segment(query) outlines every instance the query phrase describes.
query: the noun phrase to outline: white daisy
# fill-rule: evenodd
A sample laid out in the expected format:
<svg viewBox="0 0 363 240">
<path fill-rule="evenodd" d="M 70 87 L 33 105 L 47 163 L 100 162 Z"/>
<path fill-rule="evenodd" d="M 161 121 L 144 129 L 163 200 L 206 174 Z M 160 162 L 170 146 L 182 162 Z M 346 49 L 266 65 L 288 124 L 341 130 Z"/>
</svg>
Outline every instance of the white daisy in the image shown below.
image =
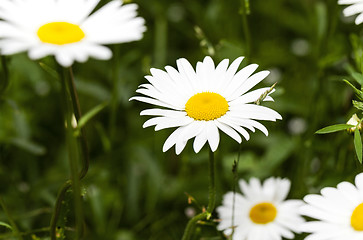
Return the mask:
<svg viewBox="0 0 363 240">
<path fill-rule="evenodd" d="M 318 220 L 319 221 L 310 221 L 302 225 L 301 229 L 302 231 L 311 233 L 305 240 L 363 240 L 363 172 L 355 177 L 355 186 L 348 182 L 342 182 L 337 185 L 337 188 L 328 187 L 321 189 L 321 195 L 311 194 L 304 197 L 304 200 L 307 204 L 301 207 L 300 212 L 305 215 Z"/>
<path fill-rule="evenodd" d="M 153 75 L 145 77 L 150 83 L 140 85 L 137 92 L 146 96 L 137 96 L 130 99 L 148 103 L 162 107 L 141 111 L 141 115 L 158 116 L 145 121 L 143 128 L 155 125 L 155 130 L 178 127 L 168 138 L 163 147 L 164 152 L 175 145 L 177 154 L 181 153 L 189 139 L 195 137 L 193 145 L 195 152 L 199 152 L 208 140 L 212 152 L 216 150 L 219 144 L 219 129 L 240 143 L 242 139 L 240 134 L 248 141 L 249 135 L 245 128 L 253 131 L 257 128 L 267 135 L 268 131 L 263 125 L 255 120 L 267 120 L 274 121 L 281 118 L 280 114 L 273 110 L 253 103 L 270 88 L 262 88 L 246 93 L 268 75 L 270 71 L 262 71 L 251 75 L 257 68 L 258 64 L 251 64 L 237 72 L 238 67 L 244 57 L 237 58 L 228 68 L 229 59 L 224 59 L 216 68 L 211 57 L 205 57 L 203 62 L 197 62 L 196 72 L 186 59 L 177 59 L 177 70 L 169 66 L 165 67 L 166 71 L 152 68 L 149 72 Z M 264 101 L 273 101 L 271 97 L 267 95 Z"/>
<path fill-rule="evenodd" d="M 347 17 L 352 16 L 358 14 L 358 15 L 355 20 L 355 24 L 357 25 L 363 22 L 363 0 L 338 0 L 338 4 L 343 5 L 347 5 L 351 4 L 351 6 L 346 7 L 343 11 L 344 16 Z"/>
<path fill-rule="evenodd" d="M 145 30 L 144 19 L 136 16 L 137 4 L 132 4 L 122 5 L 122 0 L 114 0 L 108 3 L 98 10 L 90 15 L 100 0 L 0 0 L 0 7 L 0 49 L 2 55 L 9 55 L 26 51 L 31 59 L 39 59 L 48 55 L 54 55 L 57 61 L 65 67 L 71 66 L 74 61 L 84 62 L 90 57 L 105 60 L 110 59 L 112 55 L 111 50 L 100 44 L 113 44 L 138 40 L 142 38 L 142 34 Z"/>
<path fill-rule="evenodd" d="M 249 184 L 243 180 L 239 180 L 239 185 L 243 194 L 228 192 L 223 198 L 223 205 L 216 209 L 221 220 L 216 229 L 223 230 L 225 235 L 230 236 L 233 234 L 232 239 L 237 240 L 281 240 L 283 237 L 289 239 L 294 238 L 294 232 L 299 232 L 299 227 L 305 220 L 298 214 L 298 208 L 304 203 L 300 200 L 285 200 L 290 189 L 290 182 L 288 179 L 274 178 L 272 177 L 265 180 L 262 186 L 259 180 L 255 178 L 251 178 Z"/>
</svg>

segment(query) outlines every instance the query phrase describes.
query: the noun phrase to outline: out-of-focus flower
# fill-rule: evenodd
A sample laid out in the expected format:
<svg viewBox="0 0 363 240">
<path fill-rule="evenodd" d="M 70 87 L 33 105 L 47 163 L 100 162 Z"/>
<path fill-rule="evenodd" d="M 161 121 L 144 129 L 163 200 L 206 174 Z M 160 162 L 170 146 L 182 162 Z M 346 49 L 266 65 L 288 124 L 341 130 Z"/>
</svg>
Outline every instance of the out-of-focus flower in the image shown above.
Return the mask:
<svg viewBox="0 0 363 240">
<path fill-rule="evenodd" d="M 307 222 L 302 225 L 301 230 L 305 232 L 312 233 L 304 239 L 327 239 L 331 240 L 346 239 L 363 239 L 363 172 L 355 177 L 355 186 L 348 182 L 342 182 L 337 185 L 337 188 L 329 187 L 323 188 L 321 191 L 321 195 L 315 194 L 310 194 L 304 197 L 304 201 L 308 203 L 300 208 L 300 213 L 318 220 Z"/>
<path fill-rule="evenodd" d="M 0 45 L 1 54 L 8 55 L 26 51 L 31 59 L 39 59 L 48 55 L 54 55 L 58 63 L 65 67 L 72 65 L 74 61 L 84 62 L 90 57 L 105 60 L 110 59 L 112 55 L 111 50 L 101 44 L 114 44 L 138 40 L 142 38 L 143 33 L 146 29 L 144 25 L 144 19 L 136 16 L 137 4 L 132 4 L 122 5 L 122 0 L 114 0 L 108 3 L 98 10 L 91 14 L 100 0 L 1 0 L 0 5 Z"/>
<path fill-rule="evenodd" d="M 285 200 L 290 189 L 290 180 L 271 177 L 265 180 L 262 186 L 258 179 L 252 178 L 249 183 L 240 179 L 239 184 L 243 195 L 236 193 L 230 192 L 225 195 L 223 199 L 223 205 L 218 207 L 217 211 L 221 220 L 216 229 L 223 230 L 225 235 L 229 236 L 233 234 L 232 240 L 264 240 L 268 239 L 281 240 L 283 237 L 289 239 L 294 238 L 294 232 L 299 232 L 300 225 L 305 221 L 298 213 L 298 209 L 304 203 L 300 200 Z"/>
<path fill-rule="evenodd" d="M 346 18 L 347 17 L 352 16 L 358 14 L 358 15 L 355 20 L 355 24 L 357 25 L 363 22 L 363 0 L 338 0 L 338 4 L 343 5 L 351 5 L 347 7 L 343 10 L 343 13 Z"/>
</svg>

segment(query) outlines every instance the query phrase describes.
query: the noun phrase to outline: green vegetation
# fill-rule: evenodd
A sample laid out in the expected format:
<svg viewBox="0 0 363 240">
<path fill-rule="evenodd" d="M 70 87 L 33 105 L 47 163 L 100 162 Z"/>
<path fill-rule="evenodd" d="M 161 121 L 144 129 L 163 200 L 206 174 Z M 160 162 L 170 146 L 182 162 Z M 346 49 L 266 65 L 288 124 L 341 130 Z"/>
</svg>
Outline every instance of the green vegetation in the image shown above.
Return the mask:
<svg viewBox="0 0 363 240">
<path fill-rule="evenodd" d="M 234 189 L 235 179 L 257 177 L 262 179 L 272 176 L 286 177 L 293 181 L 289 198 L 301 198 L 309 193 L 317 193 L 322 187 L 333 186 L 344 180 L 352 181 L 356 174 L 363 171 L 361 163 L 362 155 L 361 135 L 357 127 L 353 134 L 346 131 L 352 125 L 345 125 L 354 113 L 362 118 L 363 48 L 363 25 L 354 25 L 354 18 L 344 18 L 336 0 L 255 0 L 244 6 L 244 0 L 153 0 L 138 0 L 139 13 L 146 21 L 147 31 L 141 41 L 112 46 L 114 57 L 108 61 L 90 60 L 83 64 L 75 63 L 73 69 L 81 109 L 85 117 L 76 133 L 81 134 L 80 127 L 86 131 L 90 160 L 89 172 L 80 182 L 84 220 L 84 240 L 158 240 L 181 239 L 190 214 L 199 212 L 208 205 L 208 146 L 195 155 L 190 141 L 180 156 L 175 154 L 174 148 L 163 154 L 162 147 L 172 129 L 155 132 L 153 128 L 141 128 L 148 117 L 138 115 L 149 105 L 130 100 L 139 84 L 146 83 L 144 77 L 152 67 L 161 68 L 167 65 L 176 66 L 175 60 L 184 56 L 193 66 L 207 55 L 211 55 L 216 63 L 226 58 L 233 60 L 240 56 L 247 56 L 241 64 L 259 63 L 259 70 L 270 70 L 271 74 L 257 87 L 268 87 L 277 82 L 273 95 L 275 102 L 262 103 L 282 114 L 283 121 L 262 123 L 269 129 L 269 137 L 258 131 L 240 145 L 222 133 L 220 145 L 215 154 L 217 199 L 216 206 L 220 205 L 223 194 Z M 0 239 L 49 240 L 50 224 L 58 192 L 66 181 L 72 177 L 68 157 L 62 95 L 62 85 L 52 56 L 33 62 L 24 53 L 2 58 L 0 79 Z M 57 239 L 73 239 L 75 217 L 73 191 L 65 190 L 56 230 Z M 193 239 L 224 239 L 222 233 L 215 230 L 216 221 L 209 221 L 198 225 Z M 315 134 L 319 129 L 336 124 L 345 124 L 324 130 L 330 134 Z M 239 162 L 234 174 L 232 170 L 239 155 Z M 302 234 L 295 239 L 304 239 Z M 211 219 L 218 219 L 217 213 Z"/>
</svg>

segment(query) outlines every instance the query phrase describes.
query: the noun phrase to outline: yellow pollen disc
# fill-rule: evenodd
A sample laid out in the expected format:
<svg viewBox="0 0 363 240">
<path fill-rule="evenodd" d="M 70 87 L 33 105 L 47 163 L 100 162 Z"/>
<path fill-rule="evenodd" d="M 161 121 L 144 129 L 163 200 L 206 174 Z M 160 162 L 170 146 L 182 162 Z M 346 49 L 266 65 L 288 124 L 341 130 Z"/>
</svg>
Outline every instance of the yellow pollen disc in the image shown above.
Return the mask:
<svg viewBox="0 0 363 240">
<path fill-rule="evenodd" d="M 270 203 L 264 202 L 265 203 L 260 203 L 254 206 L 250 211 L 249 216 L 252 221 L 257 224 L 266 224 L 273 221 L 275 218 L 277 214 L 277 210 L 275 206 L 274 205 Z"/>
<path fill-rule="evenodd" d="M 351 217 L 351 226 L 357 231 L 363 231 L 363 203 L 362 203 L 358 205 L 354 210 Z"/>
<path fill-rule="evenodd" d="M 83 39 L 85 35 L 81 28 L 77 25 L 71 23 L 65 22 L 52 22 L 46 24 L 42 26 L 38 29 L 37 34 L 40 40 L 45 43 L 60 45 L 68 44 L 78 42 Z"/>
<path fill-rule="evenodd" d="M 200 121 L 204 120 L 205 121 L 213 120 L 218 118 L 224 115 L 228 111 L 229 107 L 227 100 L 219 94 L 211 92 L 204 92 L 202 93 L 198 93 L 192 96 L 187 102 L 185 106 L 185 110 L 188 116 L 196 120 Z"/>
</svg>

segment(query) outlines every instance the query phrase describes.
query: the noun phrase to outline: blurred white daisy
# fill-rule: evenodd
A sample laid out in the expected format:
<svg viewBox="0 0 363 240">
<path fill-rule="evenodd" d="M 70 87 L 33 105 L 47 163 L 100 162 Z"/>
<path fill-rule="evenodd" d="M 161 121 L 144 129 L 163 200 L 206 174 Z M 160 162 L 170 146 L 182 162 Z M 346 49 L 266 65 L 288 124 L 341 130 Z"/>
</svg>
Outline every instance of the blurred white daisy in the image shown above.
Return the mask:
<svg viewBox="0 0 363 240">
<path fill-rule="evenodd" d="M 347 17 L 352 16 L 358 14 L 358 15 L 355 20 L 355 24 L 357 25 L 363 22 L 363 0 L 338 0 L 338 4 L 343 5 L 350 5 L 351 3 L 351 6 L 346 7 L 343 11 L 344 16 Z"/>
<path fill-rule="evenodd" d="M 31 59 L 39 59 L 48 55 L 54 55 L 56 59 L 62 66 L 67 67 L 71 65 L 75 61 L 84 62 L 90 57 L 105 60 L 110 59 L 112 55 L 111 50 L 100 44 L 113 44 L 138 40 L 142 38 L 142 34 L 146 29 L 144 25 L 144 19 L 136 16 L 137 4 L 132 4 L 122 5 L 122 0 L 114 0 L 108 3 L 98 10 L 91 14 L 94 9 L 100 0 L 1 0 L 0 5 L 0 49 L 2 55 L 9 55 L 26 51 Z"/>
<path fill-rule="evenodd" d="M 176 145 L 176 154 L 180 154 L 186 145 L 188 140 L 195 137 L 193 145 L 195 152 L 199 152 L 204 145 L 208 142 L 213 152 L 218 148 L 220 138 L 219 130 L 224 132 L 238 142 L 242 141 L 240 134 L 248 141 L 249 135 L 245 128 L 253 131 L 257 128 L 267 135 L 268 131 L 262 124 L 254 120 L 265 120 L 274 121 L 278 119 L 282 119 L 279 113 L 266 107 L 254 104 L 257 99 L 270 88 L 262 88 L 246 93 L 268 75 L 270 71 L 262 71 L 251 75 L 257 68 L 258 64 L 251 64 L 237 72 L 238 67 L 244 57 L 238 57 L 228 68 L 229 60 L 225 58 L 216 68 L 211 57 L 205 57 L 203 62 L 197 62 L 196 72 L 186 59 L 177 59 L 177 70 L 169 66 L 165 67 L 166 71 L 152 68 L 149 72 L 153 75 L 145 77 L 150 83 L 140 85 L 136 92 L 145 95 L 133 97 L 129 100 L 136 100 L 162 107 L 141 111 L 141 115 L 158 116 L 145 121 L 143 128 L 155 125 L 155 131 L 167 128 L 178 127 L 167 139 L 163 147 L 164 152 Z M 264 100 L 269 101 L 273 100 L 268 94 Z"/>
<path fill-rule="evenodd" d="M 299 227 L 305 220 L 298 214 L 298 208 L 304 203 L 300 200 L 285 200 L 290 189 L 290 180 L 271 177 L 265 180 L 262 186 L 259 180 L 255 178 L 251 178 L 249 184 L 243 180 L 239 180 L 239 185 L 243 194 L 230 192 L 224 195 L 223 200 L 223 204 L 216 209 L 221 220 L 216 229 L 223 230 L 225 235 L 230 236 L 233 234 L 232 239 L 237 240 L 281 240 L 283 237 L 289 239 L 294 238 L 294 232 L 299 233 Z"/>
<path fill-rule="evenodd" d="M 363 240 L 363 172 L 355 177 L 355 186 L 348 182 L 342 182 L 337 185 L 337 188 L 328 187 L 321 189 L 321 195 L 311 194 L 304 197 L 304 200 L 307 204 L 301 207 L 300 212 L 305 215 L 318 220 L 319 221 L 310 221 L 302 225 L 301 229 L 302 231 L 312 233 L 304 240 L 340 240 L 344 239 L 355 240 Z"/>
</svg>

